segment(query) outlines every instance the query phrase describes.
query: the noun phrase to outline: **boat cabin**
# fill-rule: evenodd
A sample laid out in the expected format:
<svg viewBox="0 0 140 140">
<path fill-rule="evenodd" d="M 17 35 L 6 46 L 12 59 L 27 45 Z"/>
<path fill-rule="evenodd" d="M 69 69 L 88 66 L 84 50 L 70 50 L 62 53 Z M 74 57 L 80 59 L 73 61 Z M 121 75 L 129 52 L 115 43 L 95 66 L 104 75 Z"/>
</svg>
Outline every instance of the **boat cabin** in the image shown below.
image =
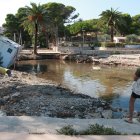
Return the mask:
<svg viewBox="0 0 140 140">
<path fill-rule="evenodd" d="M 21 50 L 22 46 L 15 42 L 11 40 L 6 37 L 2 36 L 0 36 L 0 66 L 7 68 L 11 66 L 13 64 L 14 64 L 15 61 L 18 55 Z"/>
</svg>

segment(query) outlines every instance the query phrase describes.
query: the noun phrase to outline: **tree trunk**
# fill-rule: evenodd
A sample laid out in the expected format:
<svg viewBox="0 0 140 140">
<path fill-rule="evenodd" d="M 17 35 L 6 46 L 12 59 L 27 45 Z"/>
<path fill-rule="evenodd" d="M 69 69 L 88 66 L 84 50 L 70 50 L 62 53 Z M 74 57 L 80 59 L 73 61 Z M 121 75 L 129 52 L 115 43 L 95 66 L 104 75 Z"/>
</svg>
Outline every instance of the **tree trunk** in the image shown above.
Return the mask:
<svg viewBox="0 0 140 140">
<path fill-rule="evenodd" d="M 98 41 L 98 32 L 95 32 L 95 37 L 97 43 Z"/>
<path fill-rule="evenodd" d="M 114 36 L 114 29 L 112 25 L 111 26 L 111 42 L 114 42 L 114 38 L 113 40 Z"/>
<path fill-rule="evenodd" d="M 49 48 L 49 42 L 48 33 L 47 32 L 45 33 L 46 37 L 46 48 Z"/>
<path fill-rule="evenodd" d="M 19 36 L 19 44 L 22 45 L 23 45 L 22 42 L 22 31 L 20 29 Z"/>
<path fill-rule="evenodd" d="M 37 42 L 38 34 L 37 36 L 38 30 L 38 26 L 36 22 L 35 25 L 35 33 L 34 44 L 34 48 L 33 53 L 36 54 L 37 54 Z"/>
<path fill-rule="evenodd" d="M 59 41 L 58 34 L 58 26 L 56 24 L 55 29 L 55 51 L 58 51 L 58 45 Z"/>
</svg>

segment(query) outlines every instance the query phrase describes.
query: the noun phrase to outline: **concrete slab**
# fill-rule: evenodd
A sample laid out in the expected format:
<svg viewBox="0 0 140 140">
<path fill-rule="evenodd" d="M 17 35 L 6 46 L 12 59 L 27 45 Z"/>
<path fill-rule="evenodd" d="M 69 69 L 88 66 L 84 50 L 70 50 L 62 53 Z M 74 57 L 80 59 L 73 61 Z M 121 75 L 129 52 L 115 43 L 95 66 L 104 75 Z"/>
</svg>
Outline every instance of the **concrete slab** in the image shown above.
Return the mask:
<svg viewBox="0 0 140 140">
<path fill-rule="evenodd" d="M 78 137 L 72 136 L 56 135 L 49 134 L 39 135 L 32 135 L 20 133 L 0 133 L 0 140 L 140 140 L 140 136 L 130 136 L 132 135 L 128 136 L 95 136 L 97 135 L 93 136 L 76 136 Z"/>
<path fill-rule="evenodd" d="M 73 127 L 74 128 L 79 131 L 79 130 L 83 130 L 87 129 L 89 125 L 94 124 L 104 125 L 105 127 L 114 128 L 117 132 L 121 132 L 123 134 L 140 134 L 140 124 L 139 122 L 135 122 L 132 124 L 130 124 L 126 122 L 122 119 L 81 119 L 63 119 L 59 118 L 43 117 L 38 117 L 20 116 L 2 116 L 4 117 L 0 117 L 0 132 L 18 133 L 35 134 L 57 134 L 57 130 L 61 129 L 63 127 L 68 125 L 72 125 Z"/>
</svg>

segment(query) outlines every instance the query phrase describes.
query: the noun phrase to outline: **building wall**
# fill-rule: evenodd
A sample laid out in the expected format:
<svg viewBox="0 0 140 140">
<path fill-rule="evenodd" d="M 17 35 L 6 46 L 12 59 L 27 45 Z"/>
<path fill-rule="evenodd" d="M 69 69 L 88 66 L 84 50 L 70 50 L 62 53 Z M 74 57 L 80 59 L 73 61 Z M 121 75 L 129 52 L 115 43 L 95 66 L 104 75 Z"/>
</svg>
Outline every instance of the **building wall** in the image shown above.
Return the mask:
<svg viewBox="0 0 140 140">
<path fill-rule="evenodd" d="M 126 38 L 127 37 L 114 37 L 114 39 L 113 39 L 115 43 L 125 42 Z"/>
</svg>

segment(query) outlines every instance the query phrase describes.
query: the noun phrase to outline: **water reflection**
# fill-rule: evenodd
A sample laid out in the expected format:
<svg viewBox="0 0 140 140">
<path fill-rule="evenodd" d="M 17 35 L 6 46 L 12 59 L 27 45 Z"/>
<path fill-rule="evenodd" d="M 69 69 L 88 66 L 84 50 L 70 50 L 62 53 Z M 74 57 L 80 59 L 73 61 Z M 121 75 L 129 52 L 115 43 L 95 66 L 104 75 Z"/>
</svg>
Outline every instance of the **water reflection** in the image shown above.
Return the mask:
<svg viewBox="0 0 140 140">
<path fill-rule="evenodd" d="M 31 73 L 37 74 L 42 73 L 47 71 L 47 64 L 46 66 L 42 65 L 39 63 L 33 63 L 31 60 L 31 63 L 26 63 L 25 61 L 25 63 L 21 62 L 20 65 L 18 62 L 18 65 L 16 69 L 20 71 L 25 71 Z M 22 64 L 23 63 L 23 67 Z"/>
<path fill-rule="evenodd" d="M 131 86 L 133 78 L 133 74 L 135 70 L 116 67 L 102 67 L 99 69 L 92 69 L 93 65 L 91 64 L 80 64 L 69 62 L 65 62 L 57 60 L 51 60 L 35 61 L 31 60 L 33 61 L 26 61 L 18 62 L 17 66 L 17 70 L 24 71 L 35 74 L 39 77 L 57 82 L 62 84 L 68 87 L 74 91 L 89 95 L 93 97 L 99 97 L 104 99 L 110 102 L 115 106 L 128 108 L 128 102 L 131 92 Z M 138 103 L 136 103 L 136 107 L 138 108 Z"/>
<path fill-rule="evenodd" d="M 74 72 L 73 74 L 70 70 L 67 69 L 64 74 L 64 84 L 70 86 L 68 87 L 74 90 L 74 91 L 89 95 L 89 96 L 94 97 L 98 97 L 97 93 L 100 92 L 102 92 L 104 89 L 104 87 L 101 83 L 100 85 L 100 81 L 97 79 L 91 80 L 89 76 L 86 75 L 74 76 Z M 76 72 L 77 74 L 79 73 L 77 72 Z"/>
</svg>

